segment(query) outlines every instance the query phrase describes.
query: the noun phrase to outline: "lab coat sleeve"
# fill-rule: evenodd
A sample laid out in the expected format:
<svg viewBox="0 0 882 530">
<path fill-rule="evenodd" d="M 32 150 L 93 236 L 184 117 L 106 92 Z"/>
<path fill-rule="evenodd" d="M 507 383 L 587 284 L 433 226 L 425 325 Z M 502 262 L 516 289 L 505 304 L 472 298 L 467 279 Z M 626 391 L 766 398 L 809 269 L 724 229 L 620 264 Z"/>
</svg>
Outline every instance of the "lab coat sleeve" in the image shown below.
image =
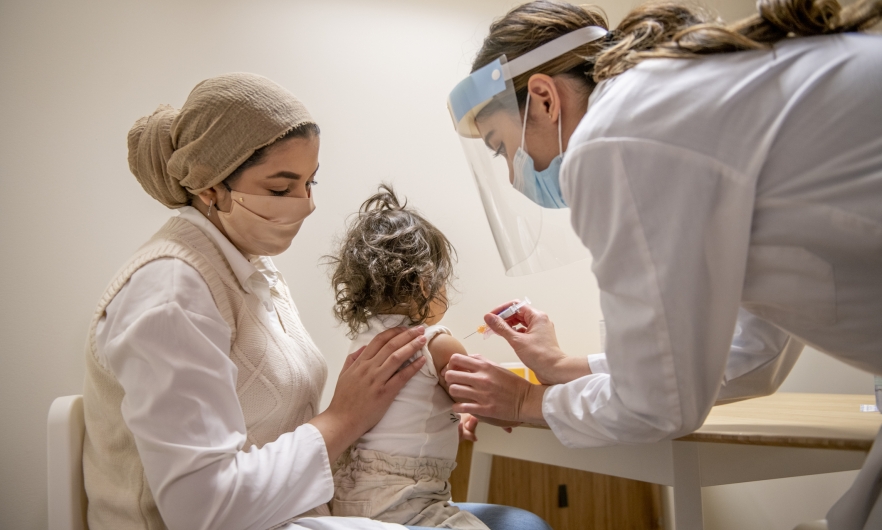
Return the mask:
<svg viewBox="0 0 882 530">
<path fill-rule="evenodd" d="M 722 384 L 715 404 L 725 404 L 745 399 L 769 395 L 775 392 L 790 372 L 800 355 L 804 347 L 803 343 L 783 330 L 741 308 L 739 312 Z"/>
<path fill-rule="evenodd" d="M 754 193 L 754 180 L 700 154 L 669 145 L 637 139 L 599 139 L 580 145 L 568 154 L 562 170 L 562 186 L 565 200 L 572 210 L 573 227 L 592 254 L 607 331 L 608 374 L 593 374 L 547 390 L 543 403 L 544 418 L 560 440 L 567 446 L 582 447 L 621 443 L 646 443 L 687 434 L 700 426 L 715 401 L 722 382 L 735 327 L 746 266 Z"/>
<path fill-rule="evenodd" d="M 171 529 L 266 529 L 329 501 L 333 494 L 333 481 L 323 436 L 308 423 L 259 448 L 244 451 L 247 429 L 236 391 L 237 368 L 229 358 L 230 329 L 213 304 L 209 289 L 197 271 L 181 260 L 153 261 L 137 272 L 108 308 L 104 358 L 126 392 L 121 409 L 125 423 L 133 434 L 153 496 L 165 524 Z M 127 320 L 117 312 L 137 313 Z"/>
<path fill-rule="evenodd" d="M 592 373 L 609 373 L 609 369 L 605 353 L 599 353 L 595 354 L 591 354 L 587 356 L 589 367 Z"/>
<path fill-rule="evenodd" d="M 804 346 L 801 342 L 782 330 L 742 308 L 739 314 L 720 391 L 717 397 L 716 405 L 724 404 L 750 398 L 765 396 L 774 393 L 783 382 L 800 356 Z M 589 366 L 592 373 L 610 373 L 605 353 L 588 355 Z"/>
</svg>

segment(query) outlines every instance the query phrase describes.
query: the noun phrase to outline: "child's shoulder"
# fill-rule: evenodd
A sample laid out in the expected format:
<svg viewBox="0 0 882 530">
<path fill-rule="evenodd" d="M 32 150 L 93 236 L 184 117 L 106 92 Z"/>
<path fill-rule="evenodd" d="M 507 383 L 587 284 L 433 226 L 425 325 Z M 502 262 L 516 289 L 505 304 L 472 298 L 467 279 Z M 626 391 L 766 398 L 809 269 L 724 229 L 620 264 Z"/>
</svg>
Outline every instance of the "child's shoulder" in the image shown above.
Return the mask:
<svg viewBox="0 0 882 530">
<path fill-rule="evenodd" d="M 451 335 L 448 328 L 441 326 L 431 326 L 426 329 L 426 334 L 429 338 L 428 347 L 436 366 L 440 368 L 447 365 L 451 356 L 455 353 L 466 355 L 468 354 L 460 341 Z"/>
<path fill-rule="evenodd" d="M 426 326 L 425 335 L 430 341 L 439 336 L 445 336 L 452 337 L 451 331 L 445 326 L 438 324 Z"/>
</svg>

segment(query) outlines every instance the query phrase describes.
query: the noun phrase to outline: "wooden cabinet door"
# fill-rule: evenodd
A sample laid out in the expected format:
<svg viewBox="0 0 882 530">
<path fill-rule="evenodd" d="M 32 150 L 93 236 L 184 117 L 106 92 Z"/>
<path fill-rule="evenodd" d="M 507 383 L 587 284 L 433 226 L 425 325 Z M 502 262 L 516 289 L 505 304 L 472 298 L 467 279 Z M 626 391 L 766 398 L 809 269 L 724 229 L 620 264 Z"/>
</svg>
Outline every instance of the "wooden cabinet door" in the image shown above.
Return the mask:
<svg viewBox="0 0 882 530">
<path fill-rule="evenodd" d="M 494 456 L 488 502 L 518 507 L 535 513 L 547 521 L 556 530 L 654 530 L 663 528 L 661 487 L 653 484 L 559 467 Z M 468 470 L 471 457 L 472 442 L 462 442 L 457 459 L 459 463 L 451 478 L 453 501 L 465 502 L 468 482 Z"/>
</svg>

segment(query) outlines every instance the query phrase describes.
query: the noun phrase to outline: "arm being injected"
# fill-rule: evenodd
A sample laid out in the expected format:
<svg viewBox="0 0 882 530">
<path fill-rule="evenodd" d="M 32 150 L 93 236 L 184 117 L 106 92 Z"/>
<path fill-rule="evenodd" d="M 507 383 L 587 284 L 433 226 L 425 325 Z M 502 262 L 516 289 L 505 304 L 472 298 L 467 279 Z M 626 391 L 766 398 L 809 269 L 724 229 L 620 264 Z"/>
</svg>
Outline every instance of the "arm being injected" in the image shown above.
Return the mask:
<svg viewBox="0 0 882 530">
<path fill-rule="evenodd" d="M 536 385 L 480 356 L 452 355 L 445 375 L 451 397 L 458 401 L 454 406 L 454 411 L 498 420 L 545 425 L 542 407 L 545 390 L 552 385 L 564 384 L 591 373 L 586 357 L 568 357 L 559 346 L 551 319 L 544 313 L 525 303 L 514 301 L 496 308 L 484 317 L 489 327 L 507 341 L 521 361 L 534 372 L 540 384 Z M 514 305 L 515 311 L 509 311 Z"/>
</svg>

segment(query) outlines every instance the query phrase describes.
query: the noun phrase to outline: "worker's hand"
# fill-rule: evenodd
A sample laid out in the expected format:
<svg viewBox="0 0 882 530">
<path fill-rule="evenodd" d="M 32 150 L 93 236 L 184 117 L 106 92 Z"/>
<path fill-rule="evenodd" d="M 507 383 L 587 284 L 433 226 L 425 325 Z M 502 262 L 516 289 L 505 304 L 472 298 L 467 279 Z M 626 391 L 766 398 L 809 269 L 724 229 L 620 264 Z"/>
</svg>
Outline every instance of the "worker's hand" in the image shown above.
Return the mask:
<svg viewBox="0 0 882 530">
<path fill-rule="evenodd" d="M 510 422 L 498 420 L 491 418 L 478 417 L 468 414 L 460 414 L 460 420 L 459 429 L 460 441 L 464 440 L 477 441 L 476 429 L 479 421 L 485 423 L 496 426 L 502 427 L 504 431 L 511 433 L 513 427 L 520 425 L 520 422 Z M 447 364 L 441 371 L 439 377 L 443 387 L 447 390 L 448 386 L 445 375 L 451 365 Z M 496 364 L 488 360 L 492 364 Z"/>
<path fill-rule="evenodd" d="M 518 301 L 514 300 L 494 309 L 484 317 L 485 323 L 496 333 L 507 341 L 521 361 L 534 372 L 538 380 L 543 384 L 562 384 L 591 373 L 586 357 L 569 357 L 559 347 L 553 323 L 547 314 L 528 305 L 522 307 L 519 312 L 505 320 L 496 315 Z"/>
<path fill-rule="evenodd" d="M 525 423 L 546 425 L 541 409 L 542 399 L 546 386 L 535 385 L 478 355 L 467 356 L 455 353 L 451 358 L 445 375 L 450 395 L 457 401 L 452 408 L 456 412 L 474 415 L 482 421 L 508 427 Z"/>
<path fill-rule="evenodd" d="M 405 362 L 425 345 L 424 326 L 409 329 L 401 328 L 389 329 L 378 335 L 365 347 L 347 357 L 337 382 L 334 395 L 328 408 L 310 421 L 323 435 L 330 460 L 334 461 L 341 453 L 361 436 L 379 422 L 401 389 L 418 371 L 427 360 L 422 356 L 412 363 L 402 368 Z"/>
</svg>

